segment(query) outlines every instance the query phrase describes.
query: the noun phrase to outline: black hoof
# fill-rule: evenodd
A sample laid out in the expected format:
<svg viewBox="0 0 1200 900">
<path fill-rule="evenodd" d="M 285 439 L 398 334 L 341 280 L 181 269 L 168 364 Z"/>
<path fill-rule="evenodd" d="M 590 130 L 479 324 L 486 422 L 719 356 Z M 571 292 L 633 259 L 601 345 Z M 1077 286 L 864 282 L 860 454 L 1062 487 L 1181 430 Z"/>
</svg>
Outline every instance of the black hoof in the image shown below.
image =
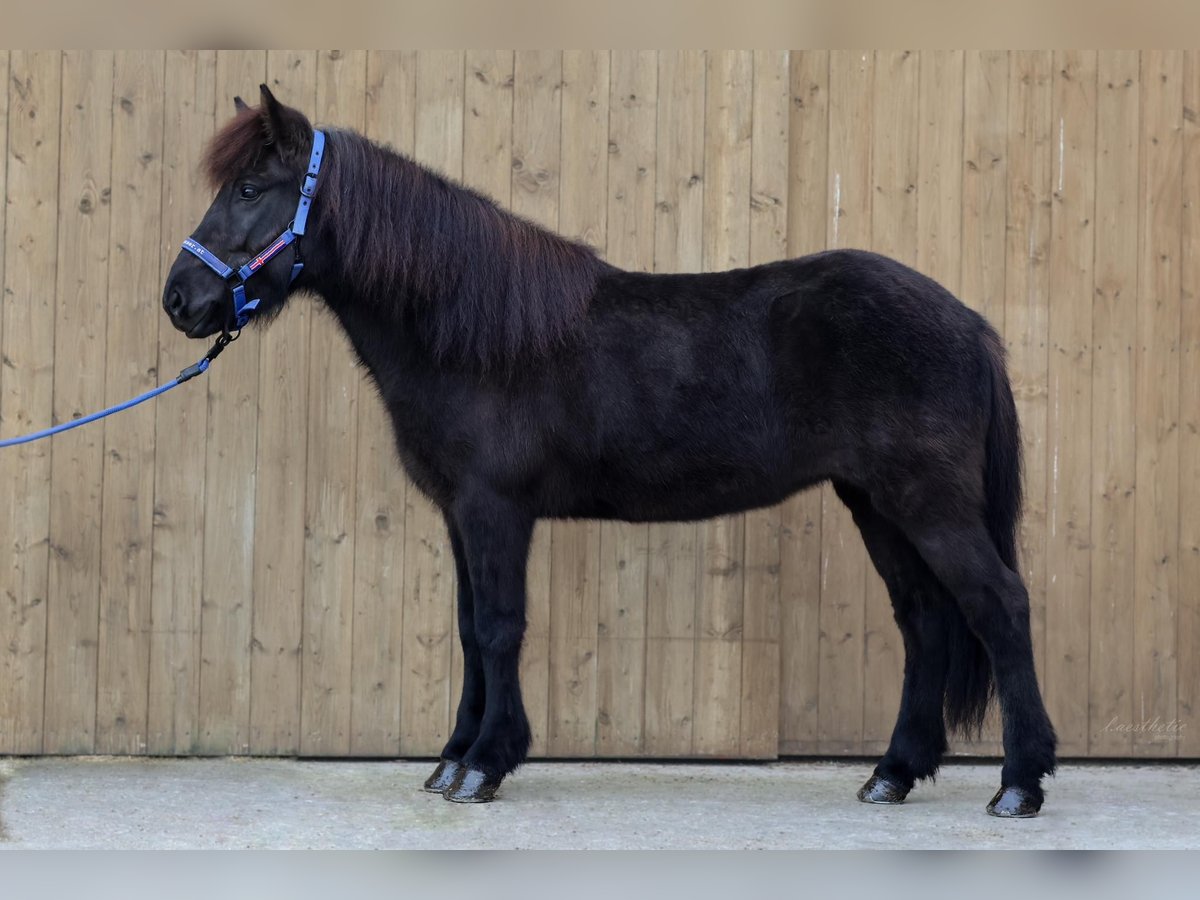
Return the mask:
<svg viewBox="0 0 1200 900">
<path fill-rule="evenodd" d="M 866 803 L 883 804 L 898 804 L 904 801 L 910 790 L 887 780 L 877 775 L 872 775 L 858 792 L 857 796 L 859 800 Z"/>
<path fill-rule="evenodd" d="M 1000 789 L 987 806 L 987 812 L 993 816 L 1009 818 L 1028 818 L 1035 817 L 1038 813 L 1042 804 L 1041 800 L 1022 788 L 1014 786 L 1008 786 Z"/>
<path fill-rule="evenodd" d="M 424 783 L 424 790 L 433 793 L 443 794 L 453 783 L 464 767 L 458 762 L 442 759 L 434 771 Z"/>
<path fill-rule="evenodd" d="M 503 778 L 492 778 L 482 771 L 474 768 L 462 767 L 453 782 L 446 790 L 443 796 L 450 801 L 460 803 L 485 803 L 493 801 Z"/>
</svg>

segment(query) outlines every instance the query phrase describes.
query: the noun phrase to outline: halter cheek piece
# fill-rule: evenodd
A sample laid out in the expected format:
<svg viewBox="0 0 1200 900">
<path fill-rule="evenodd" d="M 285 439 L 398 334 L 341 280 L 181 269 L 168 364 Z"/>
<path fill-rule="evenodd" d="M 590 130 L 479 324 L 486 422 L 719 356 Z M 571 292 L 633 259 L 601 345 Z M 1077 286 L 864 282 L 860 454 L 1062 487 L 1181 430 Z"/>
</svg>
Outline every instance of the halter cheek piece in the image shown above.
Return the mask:
<svg viewBox="0 0 1200 900">
<path fill-rule="evenodd" d="M 191 236 L 183 241 L 182 248 L 198 258 L 224 280 L 231 282 L 235 323 L 237 329 L 244 327 L 258 307 L 260 299 L 246 299 L 246 281 L 287 246 L 293 245 L 295 255 L 289 283 L 294 282 L 304 268 L 299 249 L 299 237 L 305 233 L 307 218 L 317 186 L 325 141 L 323 131 L 314 130 L 312 147 L 306 173 L 300 189 L 300 196 L 294 219 L 284 231 L 262 251 L 237 269 L 227 264 Z M 229 340 L 227 331 L 223 336 Z"/>
</svg>

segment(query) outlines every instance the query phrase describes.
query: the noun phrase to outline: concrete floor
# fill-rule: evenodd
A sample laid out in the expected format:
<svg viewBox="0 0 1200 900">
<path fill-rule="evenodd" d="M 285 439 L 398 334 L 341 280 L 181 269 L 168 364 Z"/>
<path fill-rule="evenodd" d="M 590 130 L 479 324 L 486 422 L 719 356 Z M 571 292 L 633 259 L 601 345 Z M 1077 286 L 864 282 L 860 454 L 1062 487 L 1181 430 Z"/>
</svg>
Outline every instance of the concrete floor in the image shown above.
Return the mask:
<svg viewBox="0 0 1200 900">
<path fill-rule="evenodd" d="M 376 848 L 1190 848 L 1200 846 L 1200 768 L 1193 765 L 1064 765 L 1048 786 L 1048 802 L 1039 819 L 1005 822 L 985 815 L 984 806 L 998 785 L 999 765 L 947 764 L 936 784 L 919 786 L 902 807 L 878 807 L 857 803 L 853 793 L 870 771 L 870 763 L 788 762 L 759 765 L 699 765 L 600 763 L 530 763 L 503 785 L 499 801 L 487 806 L 456 805 L 418 790 L 433 763 L 212 759 L 93 758 L 0 759 L 0 846 L 56 848 L 198 848 L 223 847 Z"/>
</svg>

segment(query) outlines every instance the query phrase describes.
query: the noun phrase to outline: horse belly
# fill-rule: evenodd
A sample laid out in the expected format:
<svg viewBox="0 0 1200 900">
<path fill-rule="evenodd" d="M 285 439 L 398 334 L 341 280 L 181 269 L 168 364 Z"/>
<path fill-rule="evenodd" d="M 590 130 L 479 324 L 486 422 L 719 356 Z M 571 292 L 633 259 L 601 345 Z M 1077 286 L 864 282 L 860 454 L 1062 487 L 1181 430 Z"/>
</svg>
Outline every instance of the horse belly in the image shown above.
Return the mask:
<svg viewBox="0 0 1200 900">
<path fill-rule="evenodd" d="M 769 433 L 727 431 L 725 441 L 715 442 L 711 437 L 700 445 L 688 444 L 650 449 L 642 447 L 592 461 L 563 480 L 575 488 L 564 492 L 571 495 L 571 509 L 564 514 L 571 517 L 624 519 L 630 521 L 690 521 L 726 515 L 777 503 L 805 485 L 805 479 L 798 474 L 782 431 L 771 429 Z"/>
</svg>

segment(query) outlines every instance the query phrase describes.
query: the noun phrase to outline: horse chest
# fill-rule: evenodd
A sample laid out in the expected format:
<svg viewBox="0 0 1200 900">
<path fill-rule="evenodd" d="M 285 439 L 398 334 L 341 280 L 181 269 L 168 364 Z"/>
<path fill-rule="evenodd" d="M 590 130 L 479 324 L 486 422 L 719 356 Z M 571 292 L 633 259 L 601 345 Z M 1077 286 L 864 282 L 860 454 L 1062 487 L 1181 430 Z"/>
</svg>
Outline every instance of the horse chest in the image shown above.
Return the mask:
<svg viewBox="0 0 1200 900">
<path fill-rule="evenodd" d="M 444 508 L 450 503 L 454 493 L 453 467 L 450 462 L 449 439 L 427 416 L 417 414 L 406 404 L 389 404 L 393 434 L 402 468 L 414 485 L 437 505 Z"/>
</svg>

